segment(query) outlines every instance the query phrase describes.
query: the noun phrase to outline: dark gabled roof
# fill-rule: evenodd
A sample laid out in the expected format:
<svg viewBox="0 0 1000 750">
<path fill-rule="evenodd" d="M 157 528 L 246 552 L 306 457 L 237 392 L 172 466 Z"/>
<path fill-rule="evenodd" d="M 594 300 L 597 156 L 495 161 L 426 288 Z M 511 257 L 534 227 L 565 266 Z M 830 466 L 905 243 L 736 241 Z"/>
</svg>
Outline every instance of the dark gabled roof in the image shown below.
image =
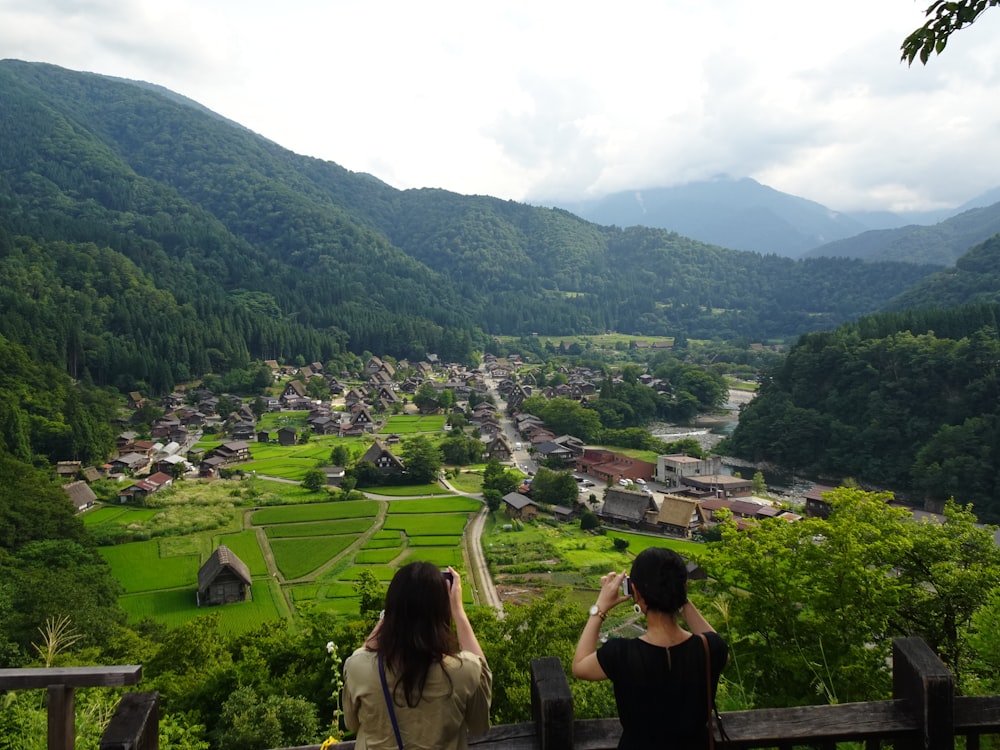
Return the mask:
<svg viewBox="0 0 1000 750">
<path fill-rule="evenodd" d="M 602 512 L 604 516 L 628 521 L 637 522 L 644 520 L 646 512 L 651 510 L 656 512 L 657 508 L 652 496 L 644 493 L 618 489 L 610 489 L 606 492 Z"/>
<path fill-rule="evenodd" d="M 212 554 L 200 569 L 198 573 L 198 585 L 199 591 L 204 591 L 224 569 L 228 569 L 235 573 L 247 586 L 251 585 L 251 576 L 248 567 L 226 545 L 220 545 Z"/>
<path fill-rule="evenodd" d="M 537 506 L 537 503 L 527 497 L 516 492 L 510 492 L 502 498 L 505 503 L 516 510 L 520 510 L 527 506 Z"/>
<path fill-rule="evenodd" d="M 564 445 L 548 440 L 535 445 L 535 451 L 543 456 L 556 455 L 572 455 L 572 451 Z"/>
<path fill-rule="evenodd" d="M 378 465 L 381 458 L 384 459 L 391 465 L 401 469 L 405 468 L 403 462 L 396 456 L 377 439 L 373 443 L 361 458 L 360 461 L 366 461 Z"/>
</svg>

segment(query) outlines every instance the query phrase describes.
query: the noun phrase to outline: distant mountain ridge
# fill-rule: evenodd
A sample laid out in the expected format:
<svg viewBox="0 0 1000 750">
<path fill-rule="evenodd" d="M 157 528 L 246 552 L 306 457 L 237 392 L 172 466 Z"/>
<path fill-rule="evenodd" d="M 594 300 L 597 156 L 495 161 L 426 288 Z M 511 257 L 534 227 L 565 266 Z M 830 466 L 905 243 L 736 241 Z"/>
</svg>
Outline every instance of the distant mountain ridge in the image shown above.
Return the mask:
<svg viewBox="0 0 1000 750">
<path fill-rule="evenodd" d="M 655 188 L 616 193 L 591 201 L 563 204 L 559 206 L 595 223 L 625 227 L 644 226 L 660 228 L 723 247 L 797 258 L 818 245 L 859 234 L 868 228 L 855 220 L 812 201 L 778 191 L 749 178 L 720 178 L 663 188 Z"/>
<path fill-rule="evenodd" d="M 951 266 L 975 245 L 984 241 L 1000 232 L 1000 202 L 989 206 L 970 209 L 931 226 L 910 226 L 865 232 L 856 236 L 817 247 L 805 253 L 803 257 L 851 257 L 866 260 L 882 260 L 924 263 Z"/>
<path fill-rule="evenodd" d="M 718 178 L 668 187 L 619 192 L 589 201 L 551 203 L 596 223 L 617 226 L 645 226 L 663 228 L 713 245 L 789 257 L 816 257 L 833 256 L 950 265 L 967 248 L 989 237 L 991 224 L 984 222 L 975 230 L 967 220 L 968 230 L 952 231 L 950 227 L 921 240 L 919 228 L 944 222 L 969 211 L 988 207 L 1000 202 L 1000 188 L 993 189 L 955 209 L 895 214 L 888 212 L 838 212 L 813 201 L 773 189 L 750 178 Z M 907 236 L 918 241 L 914 252 L 908 254 L 905 241 L 893 245 L 896 238 Z M 877 235 L 881 231 L 899 231 L 897 235 Z"/>
</svg>

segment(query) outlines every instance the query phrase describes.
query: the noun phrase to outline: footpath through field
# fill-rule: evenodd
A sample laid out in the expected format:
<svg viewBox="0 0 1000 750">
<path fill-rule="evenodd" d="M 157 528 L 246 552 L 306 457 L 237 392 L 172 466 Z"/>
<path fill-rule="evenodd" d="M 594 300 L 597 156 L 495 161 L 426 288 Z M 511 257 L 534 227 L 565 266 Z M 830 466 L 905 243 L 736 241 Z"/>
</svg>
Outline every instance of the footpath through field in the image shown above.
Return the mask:
<svg viewBox="0 0 1000 750">
<path fill-rule="evenodd" d="M 464 535 L 465 551 L 465 557 L 468 563 L 469 575 L 473 593 L 477 602 L 492 607 L 502 614 L 503 610 L 501 601 L 491 576 L 482 551 L 481 539 L 482 533 L 489 512 L 485 505 L 469 524 Z M 456 494 L 482 501 L 481 495 L 460 491 L 450 484 L 446 478 L 442 476 L 438 479 L 445 487 Z"/>
</svg>

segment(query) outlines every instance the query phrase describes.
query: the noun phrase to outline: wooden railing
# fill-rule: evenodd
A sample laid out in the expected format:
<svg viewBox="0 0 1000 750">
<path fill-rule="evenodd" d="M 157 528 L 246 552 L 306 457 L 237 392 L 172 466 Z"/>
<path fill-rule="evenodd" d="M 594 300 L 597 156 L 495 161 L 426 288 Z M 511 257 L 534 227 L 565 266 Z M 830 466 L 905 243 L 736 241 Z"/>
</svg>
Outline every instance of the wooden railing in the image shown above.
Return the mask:
<svg viewBox="0 0 1000 750">
<path fill-rule="evenodd" d="M 75 689 L 85 687 L 118 687 L 136 685 L 141 677 L 141 665 L 122 666 L 54 668 L 38 669 L 0 669 L 0 691 L 12 690 L 47 689 L 47 710 L 48 750 L 73 750 L 75 741 Z M 156 744 L 143 746 L 143 750 L 156 750 Z M 125 745 L 122 750 L 132 747 Z M 155 725 L 152 730 L 155 735 Z"/>
<path fill-rule="evenodd" d="M 896 639 L 893 646 L 893 696 L 891 700 L 833 705 L 729 712 L 722 715 L 730 741 L 726 749 L 775 748 L 787 750 L 800 745 L 831 750 L 839 743 L 864 743 L 868 750 L 890 743 L 897 750 L 954 750 L 956 737 L 964 737 L 966 750 L 979 750 L 982 735 L 1000 735 L 1000 696 L 971 697 L 955 696 L 953 675 L 920 638 Z M 531 661 L 532 722 L 495 726 L 484 735 L 470 740 L 470 747 L 480 750 L 609 750 L 617 746 L 621 730 L 617 719 L 574 720 L 572 695 L 561 662 L 552 656 Z M 0 689 L 49 688 L 49 750 L 72 750 L 72 691 L 74 687 L 136 684 L 139 674 L 139 667 L 107 667 L 78 670 L 0 670 Z M 158 699 L 155 693 L 126 693 L 100 742 L 100 750 L 157 750 Z M 338 750 L 353 750 L 354 742 L 337 744 Z M 318 744 L 285 750 L 318 750 Z"/>
</svg>

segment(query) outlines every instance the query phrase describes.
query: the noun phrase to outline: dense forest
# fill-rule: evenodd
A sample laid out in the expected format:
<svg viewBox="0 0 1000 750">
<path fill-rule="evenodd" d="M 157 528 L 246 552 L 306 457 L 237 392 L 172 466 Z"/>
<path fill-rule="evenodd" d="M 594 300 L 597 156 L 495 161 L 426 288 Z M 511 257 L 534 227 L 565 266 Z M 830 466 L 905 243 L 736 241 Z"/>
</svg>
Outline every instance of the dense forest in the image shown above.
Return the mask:
<svg viewBox="0 0 1000 750">
<path fill-rule="evenodd" d="M 141 380 L 155 392 L 219 366 L 239 367 L 248 358 L 325 360 L 345 350 L 421 358 L 429 350 L 448 360 L 469 361 L 490 334 L 623 332 L 708 338 L 788 339 L 808 330 L 822 330 L 871 312 L 933 271 L 935 267 L 823 259 L 801 261 L 704 245 L 660 229 L 599 227 L 563 211 L 437 190 L 396 190 L 372 177 L 290 152 L 175 95 L 135 83 L 43 65 L 6 61 L 0 63 L 0 260 L 5 260 L 0 287 L 21 301 L 16 315 L 2 321 L 0 335 L 55 357 L 51 361 L 73 375 L 121 388 Z M 31 284 L 47 294 L 44 304 L 30 295 Z"/>
<path fill-rule="evenodd" d="M 1000 382 L 997 375 L 1000 362 L 1000 303 L 945 309 L 923 309 L 867 316 L 830 332 L 804 334 L 782 362 L 762 375 L 759 395 L 742 410 L 736 430 L 720 449 L 753 461 L 769 461 L 803 473 L 840 480 L 848 476 L 874 486 L 896 490 L 915 501 L 955 499 L 973 505 L 983 521 L 1000 522 Z"/>
</svg>

